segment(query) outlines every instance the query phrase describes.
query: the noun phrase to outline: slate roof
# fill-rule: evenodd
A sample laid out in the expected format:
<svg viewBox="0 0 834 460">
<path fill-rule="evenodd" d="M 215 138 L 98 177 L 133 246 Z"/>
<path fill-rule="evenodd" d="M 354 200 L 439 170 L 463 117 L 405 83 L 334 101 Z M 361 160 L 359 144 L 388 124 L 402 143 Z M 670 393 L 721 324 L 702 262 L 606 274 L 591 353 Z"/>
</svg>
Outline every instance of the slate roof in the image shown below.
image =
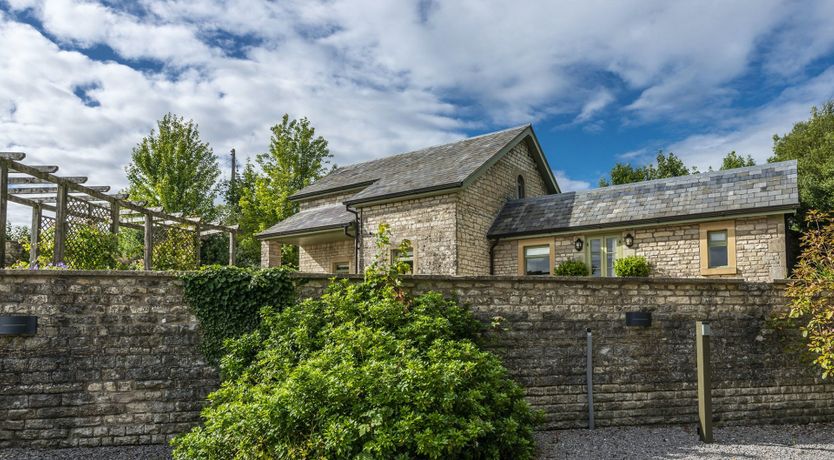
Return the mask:
<svg viewBox="0 0 834 460">
<path fill-rule="evenodd" d="M 529 129 L 532 135 L 532 127 L 528 124 L 451 143 L 432 147 L 339 168 L 292 196 L 291 199 L 301 199 L 317 195 L 364 186 L 366 187 L 344 202 L 351 204 L 387 197 L 401 196 L 449 188 L 460 187 L 464 181 L 485 165 L 512 141 Z M 552 174 L 543 157 L 540 166 L 546 176 Z M 554 179 L 549 185 L 553 192 L 559 191 Z"/>
<path fill-rule="evenodd" d="M 621 224 L 642 224 L 768 211 L 789 211 L 798 208 L 797 161 L 786 161 L 724 171 L 718 171 L 624 185 L 604 187 L 587 191 L 556 194 L 509 201 L 498 214 L 488 234 L 491 238 L 610 227 Z"/>
<path fill-rule="evenodd" d="M 289 235 L 299 233 L 308 233 L 323 230 L 347 227 L 355 220 L 355 215 L 347 211 L 344 204 L 338 203 L 337 204 L 329 205 L 303 210 L 285 219 L 277 224 L 258 234 L 256 236 L 263 238 L 268 237 Z"/>
</svg>

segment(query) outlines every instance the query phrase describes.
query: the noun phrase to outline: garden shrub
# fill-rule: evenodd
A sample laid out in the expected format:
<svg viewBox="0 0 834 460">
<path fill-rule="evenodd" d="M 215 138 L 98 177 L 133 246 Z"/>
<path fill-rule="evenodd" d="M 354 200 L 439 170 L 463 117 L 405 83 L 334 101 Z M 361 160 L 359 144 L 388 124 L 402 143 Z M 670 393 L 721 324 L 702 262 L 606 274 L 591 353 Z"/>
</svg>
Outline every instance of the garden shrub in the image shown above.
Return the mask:
<svg viewBox="0 0 834 460">
<path fill-rule="evenodd" d="M 226 339 L 239 337 L 256 329 L 260 322 L 260 308 L 269 304 L 279 311 L 294 301 L 296 297 L 294 283 L 290 275 L 291 270 L 279 267 L 260 270 L 226 266 L 208 266 L 198 271 L 183 273 L 185 299 L 199 320 L 202 335 L 201 348 L 208 361 L 216 365 L 225 351 L 223 345 Z"/>
<path fill-rule="evenodd" d="M 590 273 L 588 266 L 582 261 L 574 259 L 569 259 L 560 263 L 555 267 L 554 274 L 558 276 L 588 276 Z"/>
<path fill-rule="evenodd" d="M 520 387 L 508 378 L 507 372 L 497 357 L 480 349 L 475 341 L 481 326 L 466 309 L 434 292 L 411 298 L 402 288 L 397 277 L 397 264 L 381 270 L 375 263 L 361 284 L 335 279 L 321 298 L 306 300 L 283 310 L 267 307 L 262 310 L 262 325 L 255 331 L 230 341 L 221 366 L 226 378 L 220 389 L 209 396 L 209 404 L 203 411 L 204 424 L 173 440 L 175 458 L 269 459 L 274 458 L 472 458 L 531 458 L 533 450 L 532 430 L 537 414 L 531 411 Z"/>
<path fill-rule="evenodd" d="M 645 277 L 649 276 L 651 269 L 650 265 L 644 256 L 628 256 L 615 260 L 614 265 L 614 271 L 617 277 Z"/>
<path fill-rule="evenodd" d="M 808 349 L 814 357 L 814 362 L 822 371 L 823 379 L 834 374 L 834 215 L 811 210 L 806 216 L 806 230 L 801 238 L 802 252 L 793 274 L 794 281 L 788 286 L 786 293 L 791 301 L 788 317 L 792 323 L 803 324 L 799 329 L 806 340 Z"/>
</svg>

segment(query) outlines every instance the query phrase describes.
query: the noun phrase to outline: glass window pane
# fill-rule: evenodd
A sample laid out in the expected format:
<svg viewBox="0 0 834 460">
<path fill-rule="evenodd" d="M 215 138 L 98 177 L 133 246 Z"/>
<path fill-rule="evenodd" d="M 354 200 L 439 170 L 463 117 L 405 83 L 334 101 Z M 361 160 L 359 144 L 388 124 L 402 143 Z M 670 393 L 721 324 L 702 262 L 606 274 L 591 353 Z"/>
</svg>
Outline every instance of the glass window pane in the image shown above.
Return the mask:
<svg viewBox="0 0 834 460">
<path fill-rule="evenodd" d="M 602 248 L 602 244 L 601 239 L 590 239 L 589 242 L 590 262 L 591 268 L 591 275 L 597 277 L 601 276 Z"/>
<path fill-rule="evenodd" d="M 720 267 L 724 267 L 728 265 L 728 260 L 727 245 L 723 246 L 715 246 L 709 247 L 708 256 L 708 264 L 709 268 Z"/>
<path fill-rule="evenodd" d="M 544 256 L 549 256 L 550 252 L 550 247 L 547 245 L 543 246 L 535 246 L 525 247 L 525 257 Z"/>
<path fill-rule="evenodd" d="M 525 273 L 528 275 L 546 275 L 550 274 L 549 259 L 549 254 L 543 257 L 542 256 L 530 257 L 525 258 Z"/>
<path fill-rule="evenodd" d="M 334 272 L 337 274 L 348 274 L 350 270 L 349 269 L 349 263 L 345 262 L 338 262 L 334 264 Z"/>
<path fill-rule="evenodd" d="M 710 245 L 717 244 L 715 245 L 726 244 L 727 238 L 727 231 L 712 231 L 708 233 L 708 238 Z"/>
<path fill-rule="evenodd" d="M 616 255 L 616 238 L 610 237 L 606 239 L 606 276 L 614 276 L 614 270 L 613 268 Z"/>
</svg>

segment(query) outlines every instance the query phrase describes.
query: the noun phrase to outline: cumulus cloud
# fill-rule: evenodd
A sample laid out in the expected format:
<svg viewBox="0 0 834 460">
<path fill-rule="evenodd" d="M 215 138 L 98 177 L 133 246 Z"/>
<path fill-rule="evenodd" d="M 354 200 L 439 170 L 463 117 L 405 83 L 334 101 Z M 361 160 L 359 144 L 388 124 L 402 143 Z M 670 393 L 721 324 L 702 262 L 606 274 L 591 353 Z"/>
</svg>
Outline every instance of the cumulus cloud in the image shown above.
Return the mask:
<svg viewBox="0 0 834 460">
<path fill-rule="evenodd" d="M 807 83 L 803 69 L 833 48 L 834 34 L 825 19 L 832 16 L 823 1 L 810 7 L 777 0 L 617 3 L 595 0 L 568 5 L 547 1 L 518 3 L 492 0 L 382 2 L 367 0 L 287 1 L 225 0 L 142 0 L 135 2 L 76 0 L 0 0 L 0 146 L 0 150 L 26 150 L 35 161 L 61 163 L 66 174 L 90 175 L 93 182 L 125 186 L 123 171 L 133 145 L 153 127 L 154 120 L 169 111 L 194 119 L 219 155 L 234 146 L 245 158 L 266 149 L 270 127 L 284 114 L 309 117 L 320 133 L 328 139 L 337 163 L 347 164 L 525 122 L 554 126 L 557 118 L 590 128 L 625 126 L 657 122 L 698 123 L 704 134 L 686 137 L 672 146 L 697 162 L 707 162 L 707 150 L 761 148 L 763 131 L 786 128 L 784 121 L 823 94 L 826 73 Z M 755 71 L 764 72 L 769 82 L 796 81 L 797 91 L 787 91 L 750 114 L 736 106 L 735 82 Z M 590 187 L 557 170 L 564 190 Z M 787 61 L 793 70 L 779 69 Z"/>
</svg>

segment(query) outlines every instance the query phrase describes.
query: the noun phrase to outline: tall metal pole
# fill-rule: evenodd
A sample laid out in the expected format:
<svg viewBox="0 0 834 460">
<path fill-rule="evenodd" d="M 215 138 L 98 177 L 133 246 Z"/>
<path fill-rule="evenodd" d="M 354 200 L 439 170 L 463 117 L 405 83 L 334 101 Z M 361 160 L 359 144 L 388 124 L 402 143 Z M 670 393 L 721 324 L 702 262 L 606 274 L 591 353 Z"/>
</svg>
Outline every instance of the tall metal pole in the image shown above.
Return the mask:
<svg viewBox="0 0 834 460">
<path fill-rule="evenodd" d="M 0 268 L 5 267 L 6 251 L 6 234 L 7 212 L 9 191 L 8 188 L 9 184 L 8 175 L 9 171 L 8 167 L 4 162 L 0 166 Z"/>
<path fill-rule="evenodd" d="M 230 189 L 234 190 L 234 186 L 236 179 L 236 151 L 233 147 L 230 152 L 231 156 L 231 162 L 230 185 Z"/>
<path fill-rule="evenodd" d="M 593 430 L 595 428 L 593 394 L 593 360 L 592 356 L 593 352 L 593 345 L 592 332 L 589 327 L 587 330 L 587 341 L 586 370 L 587 393 L 588 407 L 588 421 L 589 429 Z"/>
<path fill-rule="evenodd" d="M 710 358 L 710 346 L 711 328 L 707 322 L 696 321 L 696 351 L 698 394 L 699 430 L 700 439 L 705 443 L 713 443 L 711 391 L 712 387 L 712 380 Z"/>
</svg>

